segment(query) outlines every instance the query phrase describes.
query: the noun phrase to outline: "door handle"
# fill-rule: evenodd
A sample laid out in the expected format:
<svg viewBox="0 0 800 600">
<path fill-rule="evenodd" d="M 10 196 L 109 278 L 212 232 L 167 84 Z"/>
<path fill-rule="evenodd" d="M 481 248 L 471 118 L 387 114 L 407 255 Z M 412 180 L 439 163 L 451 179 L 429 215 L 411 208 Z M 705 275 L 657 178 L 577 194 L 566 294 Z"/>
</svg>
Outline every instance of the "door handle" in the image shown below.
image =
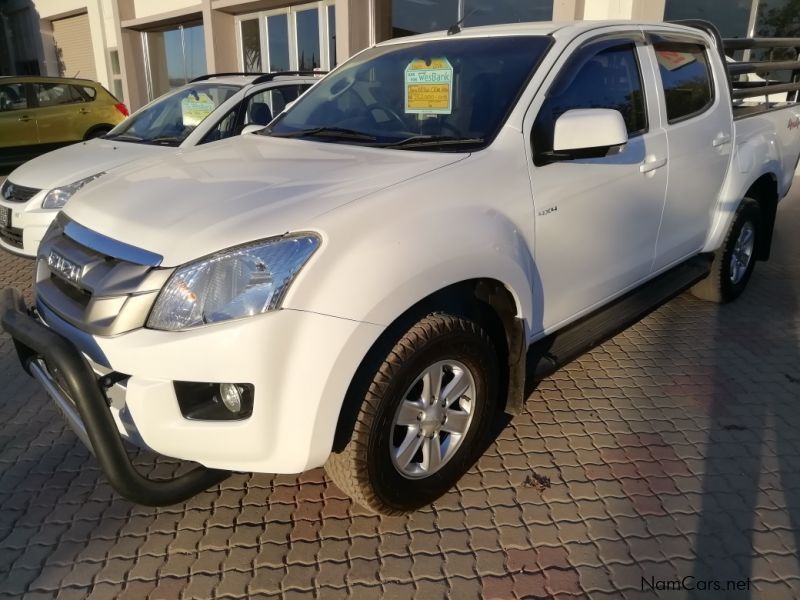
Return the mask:
<svg viewBox="0 0 800 600">
<path fill-rule="evenodd" d="M 29 122 L 31 119 L 31 117 L 27 115 L 21 115 L 18 120 L 21 122 Z"/>
<path fill-rule="evenodd" d="M 654 171 L 663 167 L 668 163 L 667 158 L 661 158 L 649 157 L 645 162 L 640 165 L 640 171 L 643 175 Z"/>
<path fill-rule="evenodd" d="M 724 134 L 720 134 L 712 141 L 712 146 L 716 148 L 728 144 L 731 140 L 731 136 Z"/>
<path fill-rule="evenodd" d="M 79 109 L 79 113 L 84 115 L 89 114 L 90 111 L 84 108 L 80 108 L 82 109 Z"/>
</svg>

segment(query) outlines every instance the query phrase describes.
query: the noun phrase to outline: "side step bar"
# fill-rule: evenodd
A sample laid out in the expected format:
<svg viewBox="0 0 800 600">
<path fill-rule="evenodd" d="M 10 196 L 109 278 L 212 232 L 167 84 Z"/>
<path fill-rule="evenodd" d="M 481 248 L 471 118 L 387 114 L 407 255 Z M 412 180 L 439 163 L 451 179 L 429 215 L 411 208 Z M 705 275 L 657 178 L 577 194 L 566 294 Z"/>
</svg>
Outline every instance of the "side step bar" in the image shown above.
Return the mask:
<svg viewBox="0 0 800 600">
<path fill-rule="evenodd" d="M 632 325 L 709 275 L 713 254 L 701 254 L 662 274 L 638 288 L 559 331 L 533 344 L 528 351 L 528 389 L 563 366 Z"/>
</svg>

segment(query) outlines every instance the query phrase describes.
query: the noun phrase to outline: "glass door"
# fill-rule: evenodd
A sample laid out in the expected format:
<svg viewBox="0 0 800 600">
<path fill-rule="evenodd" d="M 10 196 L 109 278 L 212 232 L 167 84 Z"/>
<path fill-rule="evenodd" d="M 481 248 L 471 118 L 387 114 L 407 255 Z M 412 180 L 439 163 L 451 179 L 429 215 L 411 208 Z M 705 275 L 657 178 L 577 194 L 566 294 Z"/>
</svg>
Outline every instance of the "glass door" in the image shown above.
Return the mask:
<svg viewBox="0 0 800 600">
<path fill-rule="evenodd" d="M 321 68 L 322 63 L 321 58 L 321 45 L 320 12 L 318 7 L 307 9 L 292 9 L 294 21 L 296 44 L 295 49 L 297 70 L 307 71 Z"/>
<path fill-rule="evenodd" d="M 325 0 L 292 7 L 267 11 L 255 14 L 244 15 L 238 18 L 239 54 L 240 67 L 247 72 L 265 71 L 276 72 L 302 70 L 329 69 L 336 65 L 336 20 L 334 0 Z"/>
</svg>

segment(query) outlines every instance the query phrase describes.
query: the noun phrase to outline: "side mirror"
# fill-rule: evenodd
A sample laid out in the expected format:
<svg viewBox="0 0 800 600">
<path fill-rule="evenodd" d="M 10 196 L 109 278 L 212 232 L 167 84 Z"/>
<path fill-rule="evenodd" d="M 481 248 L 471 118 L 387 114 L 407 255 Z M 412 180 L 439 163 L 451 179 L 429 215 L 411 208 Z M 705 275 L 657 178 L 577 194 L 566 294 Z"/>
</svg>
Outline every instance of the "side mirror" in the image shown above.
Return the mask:
<svg viewBox="0 0 800 600">
<path fill-rule="evenodd" d="M 265 125 L 257 124 L 247 124 L 242 130 L 241 135 L 250 134 L 261 130 L 265 128 Z"/>
<path fill-rule="evenodd" d="M 555 124 L 553 150 L 548 158 L 555 161 L 605 157 L 612 151 L 625 145 L 628 141 L 627 128 L 622 115 L 619 111 L 608 109 L 578 109 L 568 111 L 558 118 Z"/>
</svg>

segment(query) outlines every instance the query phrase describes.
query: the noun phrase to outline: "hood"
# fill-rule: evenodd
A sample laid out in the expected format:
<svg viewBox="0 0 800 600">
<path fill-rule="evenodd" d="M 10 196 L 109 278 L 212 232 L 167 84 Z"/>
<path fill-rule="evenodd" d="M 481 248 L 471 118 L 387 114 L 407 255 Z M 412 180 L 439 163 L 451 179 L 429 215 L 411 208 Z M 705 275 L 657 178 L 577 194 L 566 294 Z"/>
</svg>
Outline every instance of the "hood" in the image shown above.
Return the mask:
<svg viewBox="0 0 800 600">
<path fill-rule="evenodd" d="M 166 156 L 161 160 L 129 165 L 101 178 L 75 195 L 66 206 L 65 214 L 79 224 L 111 238 L 162 255 L 164 266 L 175 266 L 236 245 L 308 228 L 313 217 L 397 183 L 461 160 L 469 155 L 379 149 L 350 145 L 252 135 L 246 135 Z"/>
<path fill-rule="evenodd" d="M 9 179 L 16 184 L 32 188 L 49 190 L 60 186 L 67 185 L 100 172 L 106 171 L 135 160 L 146 157 L 158 156 L 176 152 L 175 148 L 136 143 L 111 141 L 98 138 L 84 142 L 80 142 L 45 154 L 31 160 L 16 169 L 9 175 Z"/>
</svg>

